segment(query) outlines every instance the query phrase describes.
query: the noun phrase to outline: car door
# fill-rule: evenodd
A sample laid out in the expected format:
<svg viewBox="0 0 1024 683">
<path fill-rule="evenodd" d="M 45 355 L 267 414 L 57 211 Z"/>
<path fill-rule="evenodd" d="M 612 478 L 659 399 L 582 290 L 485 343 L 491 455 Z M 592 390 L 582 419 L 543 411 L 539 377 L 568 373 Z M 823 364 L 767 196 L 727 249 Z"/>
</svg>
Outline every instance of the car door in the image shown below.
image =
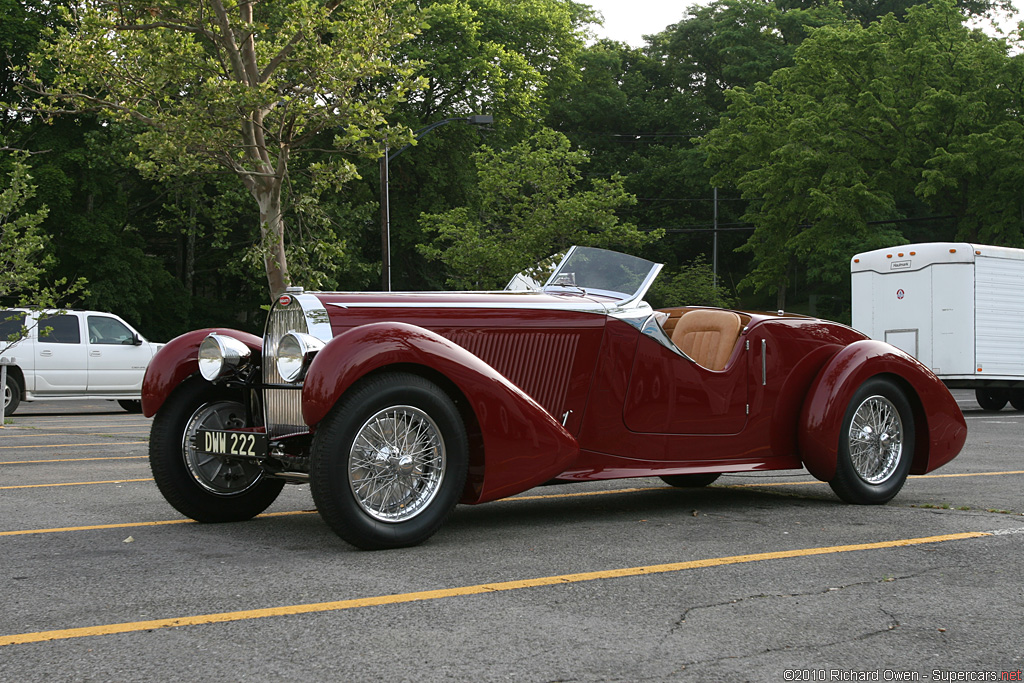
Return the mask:
<svg viewBox="0 0 1024 683">
<path fill-rule="evenodd" d="M 74 314 L 41 316 L 36 330 L 35 359 L 35 393 L 41 396 L 50 395 L 77 395 L 85 392 L 87 385 L 87 351 L 83 336 L 81 318 Z"/>
<path fill-rule="evenodd" d="M 718 371 L 703 367 L 674 348 L 645 335 L 639 340 L 623 412 L 625 424 L 633 432 L 655 434 L 725 435 L 739 433 L 747 423 L 748 371 L 744 340 L 738 340 L 728 364 Z"/>
<path fill-rule="evenodd" d="M 146 368 L 152 357 L 152 350 L 149 344 L 137 344 L 138 334 L 119 319 L 113 316 L 88 313 L 86 321 L 88 332 L 88 392 L 93 393 L 116 394 L 135 394 L 141 392 L 141 385 Z"/>
</svg>

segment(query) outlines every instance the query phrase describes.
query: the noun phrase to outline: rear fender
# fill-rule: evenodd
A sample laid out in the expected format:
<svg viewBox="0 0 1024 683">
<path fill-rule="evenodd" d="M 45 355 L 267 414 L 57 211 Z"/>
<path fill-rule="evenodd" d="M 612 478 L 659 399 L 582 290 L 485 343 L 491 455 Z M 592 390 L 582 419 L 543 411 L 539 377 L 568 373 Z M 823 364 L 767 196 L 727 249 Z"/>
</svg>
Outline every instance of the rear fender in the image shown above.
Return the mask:
<svg viewBox="0 0 1024 683">
<path fill-rule="evenodd" d="M 835 476 L 841 427 L 854 392 L 871 377 L 885 375 L 897 383 L 905 392 L 914 412 L 916 450 L 910 471 L 914 474 L 922 474 L 940 467 L 957 455 L 965 443 L 967 432 L 966 422 L 955 400 L 939 379 L 925 366 L 904 352 L 886 343 L 874 340 L 861 340 L 844 347 L 821 370 L 811 386 L 801 412 L 799 435 L 799 454 L 811 475 L 823 481 L 829 481 Z"/>
<path fill-rule="evenodd" d="M 209 334 L 214 333 L 233 337 L 247 345 L 258 359 L 262 352 L 262 339 L 249 333 L 227 328 L 208 328 L 188 332 L 170 341 L 157 351 L 147 368 L 143 382 L 141 395 L 143 414 L 149 418 L 157 413 L 171 392 L 187 378 L 198 371 L 198 347 Z"/>
<path fill-rule="evenodd" d="M 390 366 L 420 366 L 444 376 L 465 396 L 480 428 L 483 445 L 484 478 L 481 487 L 462 502 L 480 503 L 518 493 L 551 479 L 568 468 L 578 455 L 578 445 L 574 437 L 534 400 L 474 354 L 433 332 L 418 326 L 394 322 L 380 322 L 353 328 L 334 338 L 317 355 L 307 372 L 302 392 L 303 418 L 307 425 L 314 428 L 358 380 L 375 371 L 385 370 Z"/>
</svg>

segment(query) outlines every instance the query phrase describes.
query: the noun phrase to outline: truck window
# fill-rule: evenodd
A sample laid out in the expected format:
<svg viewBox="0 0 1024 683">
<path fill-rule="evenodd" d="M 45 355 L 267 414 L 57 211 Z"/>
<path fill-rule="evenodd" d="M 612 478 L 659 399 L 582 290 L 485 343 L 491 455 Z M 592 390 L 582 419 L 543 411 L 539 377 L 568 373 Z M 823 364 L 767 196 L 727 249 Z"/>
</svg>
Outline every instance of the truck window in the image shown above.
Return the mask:
<svg viewBox="0 0 1024 683">
<path fill-rule="evenodd" d="M 89 315 L 88 319 L 89 341 L 94 344 L 101 344 L 124 345 L 133 343 L 133 333 L 126 325 L 113 318 L 102 316 L 95 316 Z"/>
<path fill-rule="evenodd" d="M 11 341 L 20 335 L 21 331 L 24 326 L 26 317 L 26 313 L 21 311 L 3 310 L 0 313 L 0 344 Z"/>
<path fill-rule="evenodd" d="M 39 342 L 46 343 L 77 344 L 81 342 L 81 337 L 78 318 L 73 315 L 57 315 L 42 318 L 39 323 Z"/>
</svg>

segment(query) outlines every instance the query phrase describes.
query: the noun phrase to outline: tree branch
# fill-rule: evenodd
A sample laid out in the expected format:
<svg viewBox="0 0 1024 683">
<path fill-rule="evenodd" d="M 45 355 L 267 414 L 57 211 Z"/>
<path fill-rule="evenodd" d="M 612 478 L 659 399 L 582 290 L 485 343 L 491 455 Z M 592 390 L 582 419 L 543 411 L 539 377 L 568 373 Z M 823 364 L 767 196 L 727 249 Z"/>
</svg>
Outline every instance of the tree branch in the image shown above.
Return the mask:
<svg viewBox="0 0 1024 683">
<path fill-rule="evenodd" d="M 235 77 L 239 82 L 248 84 L 246 78 L 246 70 L 225 9 L 221 0 L 211 0 L 211 4 L 214 9 L 218 24 L 223 35 L 215 41 L 223 47 L 229 58 Z"/>
<path fill-rule="evenodd" d="M 117 24 L 113 25 L 113 29 L 117 31 L 143 31 L 160 28 L 164 28 L 187 33 L 191 33 L 203 36 L 216 43 L 217 39 L 216 34 L 201 27 L 178 24 L 170 22 L 151 22 L 144 24 Z"/>
</svg>

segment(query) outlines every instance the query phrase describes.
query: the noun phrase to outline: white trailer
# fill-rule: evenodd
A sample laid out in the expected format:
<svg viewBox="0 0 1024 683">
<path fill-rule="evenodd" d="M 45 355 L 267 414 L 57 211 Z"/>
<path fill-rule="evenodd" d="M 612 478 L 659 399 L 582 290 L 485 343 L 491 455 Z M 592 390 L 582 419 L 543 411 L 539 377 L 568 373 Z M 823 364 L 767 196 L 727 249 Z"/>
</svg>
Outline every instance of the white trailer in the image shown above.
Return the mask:
<svg viewBox="0 0 1024 683">
<path fill-rule="evenodd" d="M 965 243 L 920 243 L 866 252 L 852 257 L 852 327 L 875 339 L 885 341 L 911 354 L 927 366 L 950 388 L 974 388 L 979 405 L 986 410 L 1001 410 L 1008 401 L 1018 410 L 1024 410 L 1024 250 Z"/>
</svg>

